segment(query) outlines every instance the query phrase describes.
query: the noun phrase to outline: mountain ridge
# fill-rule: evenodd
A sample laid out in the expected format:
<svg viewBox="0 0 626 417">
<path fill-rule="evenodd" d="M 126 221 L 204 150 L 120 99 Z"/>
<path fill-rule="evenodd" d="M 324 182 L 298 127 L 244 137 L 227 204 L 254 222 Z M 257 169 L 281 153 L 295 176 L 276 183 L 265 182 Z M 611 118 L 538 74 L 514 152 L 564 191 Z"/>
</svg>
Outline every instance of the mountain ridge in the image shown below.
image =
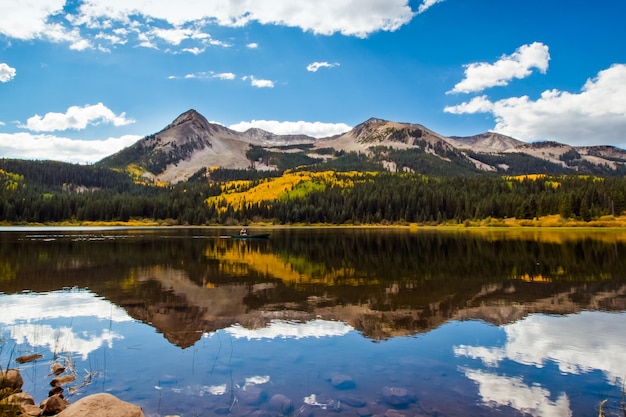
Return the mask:
<svg viewBox="0 0 626 417">
<path fill-rule="evenodd" d="M 265 171 L 272 170 L 278 171 L 301 165 L 318 165 L 339 160 L 347 153 L 367 161 L 383 170 L 399 172 L 446 173 L 447 167 L 454 173 L 489 172 L 520 174 L 526 166 L 526 174 L 543 173 L 577 173 L 611 175 L 626 173 L 626 151 L 612 146 L 572 146 L 552 141 L 528 143 L 502 134 L 487 132 L 467 137 L 442 135 L 420 124 L 393 121 L 372 117 L 344 133 L 324 138 L 316 138 L 305 135 L 280 135 L 257 128 L 239 132 L 219 124 L 210 122 L 196 110 L 190 109 L 177 117 L 161 131 L 143 138 L 132 145 L 98 162 L 102 166 L 121 169 L 132 167 L 146 180 L 174 183 L 187 180 L 201 170 L 216 168 Z"/>
</svg>

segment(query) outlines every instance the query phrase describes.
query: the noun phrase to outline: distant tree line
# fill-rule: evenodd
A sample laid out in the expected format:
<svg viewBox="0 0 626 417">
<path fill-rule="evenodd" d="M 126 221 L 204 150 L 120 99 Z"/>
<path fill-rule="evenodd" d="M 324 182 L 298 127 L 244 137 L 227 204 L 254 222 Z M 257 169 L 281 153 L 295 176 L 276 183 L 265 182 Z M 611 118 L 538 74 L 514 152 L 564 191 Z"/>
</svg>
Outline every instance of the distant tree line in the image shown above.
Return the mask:
<svg viewBox="0 0 626 417">
<path fill-rule="evenodd" d="M 565 218 L 574 218 L 586 221 L 605 215 L 619 214 L 626 210 L 626 178 L 605 178 L 600 180 L 589 177 L 561 176 L 551 179 L 541 179 L 507 180 L 499 177 L 485 176 L 459 177 L 423 177 L 415 175 L 381 173 L 364 182 L 355 184 L 353 188 L 328 187 L 322 191 L 315 191 L 304 197 L 276 202 L 252 204 L 238 211 L 229 208 L 219 221 L 224 221 L 230 217 L 243 221 L 256 218 L 271 219 L 279 223 L 331 223 L 335 224 L 354 223 L 393 223 L 402 222 L 435 223 L 493 218 L 505 218 L 530 219 L 547 215 L 558 214 Z"/>
<path fill-rule="evenodd" d="M 28 222 L 89 221 L 126 221 L 132 219 L 166 220 L 176 224 L 223 224 L 261 220 L 284 224 L 295 223 L 394 223 L 401 222 L 435 223 L 492 218 L 510 218 L 527 219 L 554 214 L 586 221 L 605 215 L 618 215 L 626 210 L 626 178 L 561 175 L 526 179 L 516 179 L 492 175 L 425 176 L 411 173 L 400 174 L 380 172 L 366 176 L 366 180 L 349 187 L 331 185 L 312 189 L 308 194 L 291 198 L 247 204 L 241 209 L 222 204 L 218 207 L 207 205 L 206 198 L 222 194 L 222 185 L 241 174 L 238 170 L 220 170 L 199 173 L 190 181 L 166 187 L 159 187 L 135 183 L 125 174 L 103 168 L 43 161 L 20 161 L 0 159 L 0 221 L 14 223 Z M 347 154 L 341 160 L 349 168 L 366 162 L 357 154 Z M 254 171 L 247 171 L 254 182 L 264 178 Z"/>
</svg>

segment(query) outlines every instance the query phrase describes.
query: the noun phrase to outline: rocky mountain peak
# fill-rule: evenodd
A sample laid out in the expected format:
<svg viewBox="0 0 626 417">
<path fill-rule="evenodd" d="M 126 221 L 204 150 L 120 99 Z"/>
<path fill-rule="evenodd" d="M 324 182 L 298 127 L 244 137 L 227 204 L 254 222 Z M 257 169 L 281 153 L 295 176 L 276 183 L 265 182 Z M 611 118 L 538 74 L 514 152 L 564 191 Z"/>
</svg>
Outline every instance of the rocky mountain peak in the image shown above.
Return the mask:
<svg viewBox="0 0 626 417">
<path fill-rule="evenodd" d="M 190 122 L 196 122 L 203 126 L 208 126 L 209 124 L 206 118 L 194 109 L 190 109 L 177 117 L 168 127 L 169 128 L 185 123 Z"/>
</svg>

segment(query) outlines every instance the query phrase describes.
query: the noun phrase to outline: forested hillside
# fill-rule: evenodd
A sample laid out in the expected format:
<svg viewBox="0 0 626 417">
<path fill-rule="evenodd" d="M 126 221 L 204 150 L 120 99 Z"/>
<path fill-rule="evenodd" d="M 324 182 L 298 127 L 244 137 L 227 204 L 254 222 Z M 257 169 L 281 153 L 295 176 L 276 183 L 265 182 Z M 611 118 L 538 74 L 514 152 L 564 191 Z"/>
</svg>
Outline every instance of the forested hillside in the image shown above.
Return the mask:
<svg viewBox="0 0 626 417">
<path fill-rule="evenodd" d="M 626 211 L 626 178 L 567 175 L 500 176 L 492 174 L 436 175 L 366 171 L 307 171 L 289 170 L 281 175 L 247 170 L 203 170 L 186 182 L 162 187 L 133 182 L 126 174 L 102 168 L 53 162 L 2 160 L 0 164 L 0 222 L 13 224 L 62 222 L 152 220 L 166 224 L 237 224 L 263 221 L 278 224 L 306 223 L 349 224 L 400 224 L 409 223 L 432 224 L 513 218 L 528 219 L 551 215 L 584 221 L 619 215 Z"/>
</svg>

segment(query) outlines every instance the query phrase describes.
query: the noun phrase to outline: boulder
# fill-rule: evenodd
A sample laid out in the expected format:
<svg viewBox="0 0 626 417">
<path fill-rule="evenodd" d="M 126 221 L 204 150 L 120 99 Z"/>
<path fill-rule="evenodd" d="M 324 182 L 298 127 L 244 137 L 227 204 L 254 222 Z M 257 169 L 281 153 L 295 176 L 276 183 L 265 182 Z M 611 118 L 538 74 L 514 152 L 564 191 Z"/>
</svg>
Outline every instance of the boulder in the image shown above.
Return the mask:
<svg viewBox="0 0 626 417">
<path fill-rule="evenodd" d="M 20 391 L 23 385 L 23 379 L 18 369 L 9 369 L 5 371 L 0 371 L 0 389 L 5 388 L 9 388 L 16 391 Z"/>
<path fill-rule="evenodd" d="M 292 402 L 289 398 L 284 395 L 280 394 L 276 394 L 269 399 L 268 406 L 269 410 L 275 413 L 280 413 L 280 415 L 289 415 L 293 411 L 293 407 Z"/>
<path fill-rule="evenodd" d="M 265 392 L 261 388 L 252 386 L 254 387 L 247 387 L 246 389 L 239 391 L 237 395 L 239 400 L 242 404 L 249 405 L 257 405 L 261 403 L 265 400 L 267 396 Z"/>
<path fill-rule="evenodd" d="M 40 403 L 40 407 L 44 415 L 55 415 L 60 413 L 67 408 L 68 402 L 59 395 L 58 394 L 49 397 L 45 400 Z"/>
<path fill-rule="evenodd" d="M 389 409 L 385 412 L 384 417 L 406 417 L 406 415 L 397 410 L 393 409 Z"/>
<path fill-rule="evenodd" d="M 38 407 L 34 405 L 34 400 L 32 396 L 23 392 L 19 392 L 10 395 L 0 401 L 0 410 L 3 410 L 5 414 L 0 411 L 0 415 L 4 416 L 19 415 L 20 411 L 23 415 L 30 416 L 39 416 L 43 411 Z"/>
<path fill-rule="evenodd" d="M 336 374 L 331 379 L 331 383 L 334 388 L 341 390 L 353 389 L 356 385 L 354 381 L 350 376 L 341 374 Z"/>
<path fill-rule="evenodd" d="M 24 404 L 19 406 L 22 410 L 22 416 L 37 417 L 41 415 L 42 415 L 43 411 L 41 408 L 33 404 Z"/>
<path fill-rule="evenodd" d="M 4 402 L 12 404 L 21 404 L 19 405 L 28 404 L 33 405 L 35 404 L 34 399 L 32 396 L 24 392 L 20 392 L 11 395 L 7 397 L 4 401 Z"/>
<path fill-rule="evenodd" d="M 344 396 L 339 396 L 337 399 L 343 404 L 349 405 L 349 406 L 357 408 L 365 407 L 367 403 L 366 403 L 365 399 L 362 398 L 357 396 L 343 395 Z"/>
<path fill-rule="evenodd" d="M 416 397 L 410 392 L 407 389 L 399 387 L 393 387 L 385 386 L 382 390 L 382 397 L 383 401 L 390 405 L 394 406 L 398 408 L 406 408 L 412 403 L 416 401 Z"/>
<path fill-rule="evenodd" d="M 58 414 L 57 417 L 82 417 L 86 416 L 93 417 L 144 417 L 144 413 L 140 407 L 121 400 L 111 394 L 105 393 L 100 393 L 87 396 L 72 404 L 63 411 Z"/>
</svg>

